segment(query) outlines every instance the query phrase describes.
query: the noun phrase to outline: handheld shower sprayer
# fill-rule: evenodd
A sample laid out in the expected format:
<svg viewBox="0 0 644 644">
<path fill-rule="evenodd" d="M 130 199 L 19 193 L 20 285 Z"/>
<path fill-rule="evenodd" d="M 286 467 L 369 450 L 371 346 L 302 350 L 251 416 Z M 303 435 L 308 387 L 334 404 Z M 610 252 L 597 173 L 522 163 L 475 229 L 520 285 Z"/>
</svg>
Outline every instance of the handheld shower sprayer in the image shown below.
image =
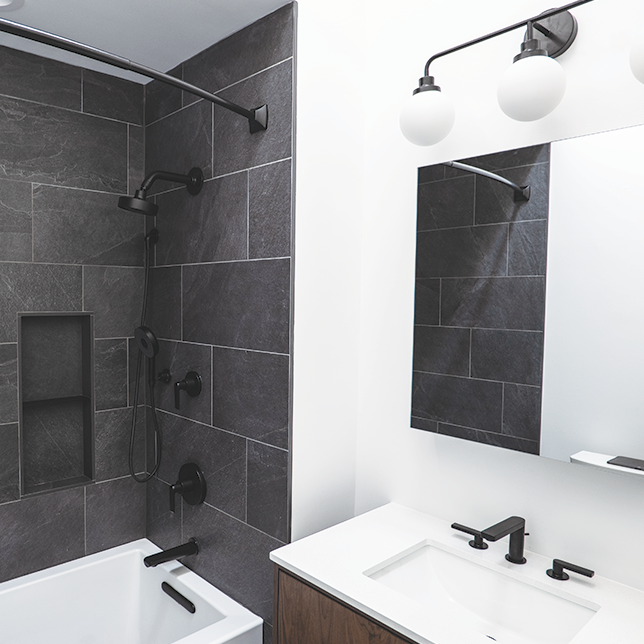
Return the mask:
<svg viewBox="0 0 644 644">
<path fill-rule="evenodd" d="M 189 194 L 194 195 L 198 194 L 202 187 L 204 179 L 202 169 L 195 167 L 190 170 L 188 175 L 184 175 L 165 171 L 155 171 L 150 173 L 144 180 L 139 189 L 135 191 L 134 196 L 120 196 L 118 203 L 119 208 L 149 216 L 155 216 L 158 211 L 158 206 L 147 200 L 147 193 L 155 181 L 160 180 L 164 180 L 176 183 L 181 183 L 186 185 Z"/>
</svg>

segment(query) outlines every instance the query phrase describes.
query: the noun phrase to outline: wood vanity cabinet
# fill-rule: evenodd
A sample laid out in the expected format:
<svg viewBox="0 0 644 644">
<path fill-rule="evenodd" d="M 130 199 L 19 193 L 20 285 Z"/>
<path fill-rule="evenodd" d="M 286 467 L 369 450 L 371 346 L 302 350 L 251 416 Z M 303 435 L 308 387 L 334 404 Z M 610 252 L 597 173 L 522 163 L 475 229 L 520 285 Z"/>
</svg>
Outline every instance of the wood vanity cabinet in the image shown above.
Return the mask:
<svg viewBox="0 0 644 644">
<path fill-rule="evenodd" d="M 274 644 L 415 644 L 414 642 L 398 634 L 364 614 L 276 565 L 275 570 L 274 615 Z"/>
</svg>

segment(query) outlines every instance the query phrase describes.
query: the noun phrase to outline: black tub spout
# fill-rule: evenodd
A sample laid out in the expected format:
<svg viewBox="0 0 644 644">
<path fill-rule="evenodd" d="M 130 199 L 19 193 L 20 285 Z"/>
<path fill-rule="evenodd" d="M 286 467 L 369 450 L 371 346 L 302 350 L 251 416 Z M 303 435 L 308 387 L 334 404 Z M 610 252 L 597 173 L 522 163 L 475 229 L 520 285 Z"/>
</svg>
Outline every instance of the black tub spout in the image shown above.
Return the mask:
<svg viewBox="0 0 644 644">
<path fill-rule="evenodd" d="M 146 567 L 154 567 L 166 562 L 176 560 L 182 557 L 197 554 L 199 549 L 197 542 L 193 537 L 186 543 L 146 557 L 144 558 L 143 562 Z"/>
</svg>

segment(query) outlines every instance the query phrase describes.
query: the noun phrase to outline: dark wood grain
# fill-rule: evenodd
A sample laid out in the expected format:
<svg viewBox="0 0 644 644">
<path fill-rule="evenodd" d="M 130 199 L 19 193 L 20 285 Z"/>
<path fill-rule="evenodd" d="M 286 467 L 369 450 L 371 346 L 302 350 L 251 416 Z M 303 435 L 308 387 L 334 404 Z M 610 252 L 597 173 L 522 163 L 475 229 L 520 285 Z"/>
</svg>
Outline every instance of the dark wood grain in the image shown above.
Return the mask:
<svg viewBox="0 0 644 644">
<path fill-rule="evenodd" d="M 275 566 L 275 601 L 274 632 L 275 644 L 414 644 L 412 640 L 403 637 L 351 607 Z"/>
</svg>

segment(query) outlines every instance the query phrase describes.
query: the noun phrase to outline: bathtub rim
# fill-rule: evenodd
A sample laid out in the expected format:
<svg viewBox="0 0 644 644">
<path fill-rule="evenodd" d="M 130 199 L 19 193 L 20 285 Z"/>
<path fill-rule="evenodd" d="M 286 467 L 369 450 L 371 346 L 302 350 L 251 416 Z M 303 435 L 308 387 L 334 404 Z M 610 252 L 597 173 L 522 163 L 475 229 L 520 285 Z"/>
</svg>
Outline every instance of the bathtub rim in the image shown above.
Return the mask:
<svg viewBox="0 0 644 644">
<path fill-rule="evenodd" d="M 164 571 L 171 579 L 175 579 L 187 589 L 199 596 L 224 615 L 224 618 L 176 641 L 172 644 L 224 644 L 244 635 L 253 629 L 258 628 L 261 637 L 263 626 L 263 620 L 192 570 L 177 561 L 173 561 L 158 565 L 154 570 Z M 18 588 L 23 588 L 43 580 L 58 577 L 78 569 L 90 567 L 108 561 L 124 554 L 140 552 L 143 575 L 146 569 L 143 563 L 144 557 L 163 550 L 146 538 L 142 538 L 121 545 L 59 564 L 12 579 L 0 583 L 0 601 L 4 594 Z"/>
</svg>

